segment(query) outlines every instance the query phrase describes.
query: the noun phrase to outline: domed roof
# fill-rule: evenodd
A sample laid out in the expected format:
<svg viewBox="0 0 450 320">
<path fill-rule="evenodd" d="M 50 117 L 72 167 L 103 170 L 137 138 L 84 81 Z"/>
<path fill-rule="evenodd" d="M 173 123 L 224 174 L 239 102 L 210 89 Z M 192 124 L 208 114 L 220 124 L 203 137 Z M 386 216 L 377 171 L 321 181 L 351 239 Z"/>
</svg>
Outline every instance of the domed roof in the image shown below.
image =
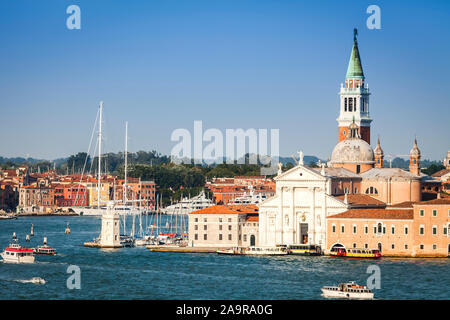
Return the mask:
<svg viewBox="0 0 450 320">
<path fill-rule="evenodd" d="M 332 153 L 331 160 L 331 164 L 344 164 L 348 163 L 353 164 L 374 164 L 374 153 L 370 145 L 360 137 L 358 127 L 353 119 L 352 125 L 350 124 L 348 133 L 345 140 L 342 141 L 336 145 Z"/>
<path fill-rule="evenodd" d="M 365 141 L 359 138 L 349 138 L 351 139 L 346 139 L 337 144 L 332 152 L 331 161 L 332 164 L 346 163 L 365 164 L 374 164 L 374 153 L 370 145 Z"/>
</svg>

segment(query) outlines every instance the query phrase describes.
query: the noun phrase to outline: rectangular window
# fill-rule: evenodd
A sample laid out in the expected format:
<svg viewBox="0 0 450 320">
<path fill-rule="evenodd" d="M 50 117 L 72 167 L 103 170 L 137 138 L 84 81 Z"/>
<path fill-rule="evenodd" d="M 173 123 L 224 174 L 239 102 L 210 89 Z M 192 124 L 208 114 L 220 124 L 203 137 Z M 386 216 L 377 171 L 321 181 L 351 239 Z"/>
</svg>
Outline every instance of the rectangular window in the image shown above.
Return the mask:
<svg viewBox="0 0 450 320">
<path fill-rule="evenodd" d="M 232 226 L 230 224 L 228 227 L 228 230 L 232 231 L 230 230 L 232 230 Z"/>
<path fill-rule="evenodd" d="M 204 240 L 207 240 L 207 234 L 204 234 Z"/>
<path fill-rule="evenodd" d="M 368 226 L 365 226 L 365 234 L 368 234 Z"/>
<path fill-rule="evenodd" d="M 437 215 L 437 210 L 433 210 L 432 213 L 433 217 L 436 217 Z"/>
<path fill-rule="evenodd" d="M 420 211 L 420 216 L 423 217 L 424 215 L 424 211 L 422 208 Z"/>
<path fill-rule="evenodd" d="M 357 228 L 355 224 L 353 227 L 353 233 L 356 234 L 357 232 Z"/>
<path fill-rule="evenodd" d="M 396 227 L 392 226 L 391 231 L 392 234 L 395 234 L 395 228 Z"/>
<path fill-rule="evenodd" d="M 228 240 L 232 241 L 230 240 L 232 240 L 232 235 L 230 233 L 228 236 Z"/>
<path fill-rule="evenodd" d="M 336 226 L 334 225 L 332 225 L 332 232 L 335 233 L 336 233 Z"/>
<path fill-rule="evenodd" d="M 387 233 L 386 232 L 386 228 L 387 227 L 383 226 L 383 234 Z"/>
<path fill-rule="evenodd" d="M 447 233 L 447 228 L 445 225 L 443 228 L 443 234 L 446 235 Z"/>
<path fill-rule="evenodd" d="M 422 250 L 424 249 L 424 245 L 422 243 L 420 246 L 421 251 Z"/>
<path fill-rule="evenodd" d="M 245 235 L 243 237 L 245 243 L 247 240 L 247 235 Z"/>
<path fill-rule="evenodd" d="M 368 244 L 366 242 L 365 246 L 366 250 L 368 248 Z"/>
<path fill-rule="evenodd" d="M 408 233 L 408 228 L 406 225 L 404 229 L 405 235 L 409 234 Z"/>
<path fill-rule="evenodd" d="M 194 228 L 194 230 L 198 230 L 198 225 L 195 225 Z"/>
<path fill-rule="evenodd" d="M 198 234 L 195 234 L 194 237 L 195 240 L 198 240 Z"/>
<path fill-rule="evenodd" d="M 393 245 L 392 243 L 391 248 L 394 249 L 395 247 L 394 243 Z"/>
<path fill-rule="evenodd" d="M 219 230 L 222 230 L 222 225 L 219 225 Z"/>
<path fill-rule="evenodd" d="M 419 230 L 420 232 L 419 231 L 420 235 L 424 235 L 424 227 L 422 226 L 421 225 Z"/>
<path fill-rule="evenodd" d="M 434 226 L 433 225 L 432 230 L 433 235 L 436 235 L 437 233 L 437 228 L 438 227 Z"/>
<path fill-rule="evenodd" d="M 219 234 L 219 240 L 222 240 L 222 234 Z"/>
<path fill-rule="evenodd" d="M 409 245 L 405 244 L 405 250 L 409 249 L 408 248 L 408 246 Z"/>
<path fill-rule="evenodd" d="M 204 230 L 207 230 L 207 225 L 204 225 Z"/>
<path fill-rule="evenodd" d="M 344 233 L 345 232 L 345 228 L 343 224 L 341 227 L 341 233 Z"/>
<path fill-rule="evenodd" d="M 437 248 L 436 244 L 433 244 L 433 250 L 436 250 Z"/>
<path fill-rule="evenodd" d="M 373 231 L 374 229 L 374 234 L 378 233 L 377 232 L 377 229 L 375 225 L 374 227 Z"/>
</svg>

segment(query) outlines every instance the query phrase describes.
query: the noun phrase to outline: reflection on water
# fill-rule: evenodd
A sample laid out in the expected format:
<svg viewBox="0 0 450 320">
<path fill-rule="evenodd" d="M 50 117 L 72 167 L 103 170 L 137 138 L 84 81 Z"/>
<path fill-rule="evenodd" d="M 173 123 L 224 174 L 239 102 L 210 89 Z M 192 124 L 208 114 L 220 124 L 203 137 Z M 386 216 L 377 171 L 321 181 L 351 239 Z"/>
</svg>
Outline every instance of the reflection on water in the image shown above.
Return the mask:
<svg viewBox="0 0 450 320">
<path fill-rule="evenodd" d="M 22 245 L 34 247 L 42 243 L 43 237 L 47 236 L 49 244 L 58 250 L 57 256 L 37 256 L 35 265 L 15 265 L 0 263 L 0 299 L 322 299 L 320 288 L 325 285 L 333 285 L 340 282 L 352 280 L 364 285 L 368 277 L 367 267 L 373 263 L 381 268 L 381 290 L 375 290 L 376 299 L 450 299 L 450 291 L 446 289 L 450 284 L 449 259 L 383 258 L 379 260 L 342 260 L 330 257 L 300 257 L 296 256 L 272 257 L 221 256 L 214 254 L 162 253 L 149 251 L 142 247 L 113 250 L 102 250 L 83 247 L 83 242 L 89 241 L 98 236 L 100 229 L 100 219 L 93 217 L 28 217 L 15 220 L 0 221 L 0 245 L 2 249 L 8 245 L 12 233 L 16 232 Z M 81 290 L 69 290 L 66 286 L 68 265 L 78 265 L 81 270 Z M 46 284 L 40 285 L 15 281 L 30 279 L 34 277 L 45 278 Z M 35 235 L 28 244 L 23 240 L 30 229 L 31 223 L 34 224 Z M 68 221 L 72 231 L 70 235 L 63 234 Z"/>
</svg>

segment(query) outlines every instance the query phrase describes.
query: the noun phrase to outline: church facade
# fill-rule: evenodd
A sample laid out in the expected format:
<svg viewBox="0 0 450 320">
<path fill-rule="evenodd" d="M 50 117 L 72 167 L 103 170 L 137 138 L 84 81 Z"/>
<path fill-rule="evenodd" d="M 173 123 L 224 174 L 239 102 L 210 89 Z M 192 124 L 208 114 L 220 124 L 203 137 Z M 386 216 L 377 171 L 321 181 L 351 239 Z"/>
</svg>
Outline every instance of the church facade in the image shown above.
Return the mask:
<svg viewBox="0 0 450 320">
<path fill-rule="evenodd" d="M 374 150 L 370 144 L 370 125 L 372 121 L 369 112 L 369 89 L 365 81 L 355 30 L 351 55 L 346 75 L 345 84 L 341 84 L 339 115 L 337 119 L 338 125 L 338 142 L 331 154 L 331 160 L 320 168 L 310 168 L 303 163 L 303 153 L 299 152 L 300 159 L 295 167 L 283 173 L 280 168 L 276 179 L 276 195 L 259 205 L 259 244 L 263 246 L 298 244 L 311 244 L 321 246 L 323 250 L 327 250 L 327 218 L 351 209 L 351 205 L 341 197 L 349 195 L 360 195 L 359 199 L 365 203 L 368 198 L 381 202 L 388 206 L 406 202 L 421 202 L 421 187 L 425 180 L 429 183 L 433 179 L 420 172 L 421 153 L 415 139 L 410 153 L 410 171 L 397 168 L 384 168 L 384 154 L 379 138 Z"/>
</svg>

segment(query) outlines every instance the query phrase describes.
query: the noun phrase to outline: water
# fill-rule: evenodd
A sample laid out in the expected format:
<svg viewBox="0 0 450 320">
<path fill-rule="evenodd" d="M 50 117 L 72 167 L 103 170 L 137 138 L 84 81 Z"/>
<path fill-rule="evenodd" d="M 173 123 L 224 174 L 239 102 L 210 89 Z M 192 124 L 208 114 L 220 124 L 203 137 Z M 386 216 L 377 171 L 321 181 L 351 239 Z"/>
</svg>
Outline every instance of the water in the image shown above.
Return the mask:
<svg viewBox="0 0 450 320">
<path fill-rule="evenodd" d="M 45 235 L 49 244 L 59 252 L 57 256 L 36 256 L 37 263 L 30 265 L 19 265 L 0 263 L 0 299 L 321 299 L 320 288 L 325 285 L 332 285 L 344 281 L 353 280 L 365 285 L 368 275 L 366 271 L 369 265 L 376 264 L 381 268 L 381 289 L 375 291 L 376 299 L 450 299 L 450 286 L 449 259 L 415 259 L 383 258 L 379 260 L 341 260 L 329 257 L 302 257 L 296 256 L 272 257 L 221 256 L 214 254 L 198 254 L 150 252 L 142 247 L 113 250 L 105 250 L 83 247 L 83 243 L 99 235 L 101 220 L 97 217 L 25 217 L 15 220 L 0 220 L 0 245 L 3 250 L 9 243 L 12 233 L 16 232 L 22 245 L 33 247 L 41 244 Z M 68 265 L 78 265 L 81 270 L 81 290 L 69 290 L 66 285 Z M 23 282 L 34 277 L 41 277 L 47 282 L 43 285 Z M 35 234 L 30 243 L 25 242 L 25 237 L 33 222 Z M 66 222 L 70 222 L 71 235 L 64 235 Z"/>
</svg>

